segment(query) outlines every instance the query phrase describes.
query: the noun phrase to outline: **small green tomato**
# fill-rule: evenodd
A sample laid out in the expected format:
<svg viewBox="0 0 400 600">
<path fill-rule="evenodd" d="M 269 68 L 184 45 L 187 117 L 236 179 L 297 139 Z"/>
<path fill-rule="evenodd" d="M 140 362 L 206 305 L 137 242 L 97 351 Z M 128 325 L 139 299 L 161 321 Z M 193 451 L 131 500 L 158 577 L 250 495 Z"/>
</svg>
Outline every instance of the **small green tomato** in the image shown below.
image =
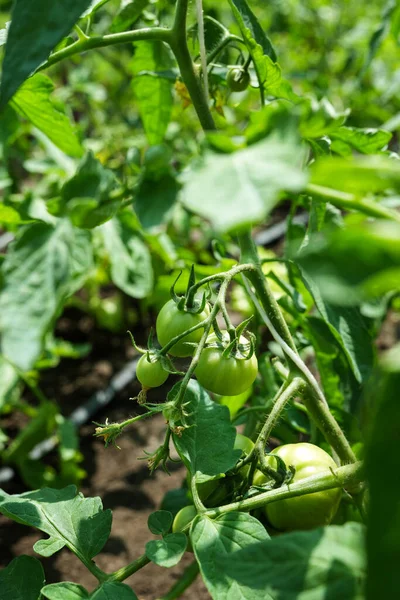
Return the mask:
<svg viewBox="0 0 400 600">
<path fill-rule="evenodd" d="M 148 354 L 145 354 L 139 359 L 136 370 L 136 375 L 138 380 L 144 389 L 149 389 L 161 386 L 167 379 L 170 373 L 164 369 L 160 360 L 155 359 L 151 357 L 149 361 Z"/>
</svg>

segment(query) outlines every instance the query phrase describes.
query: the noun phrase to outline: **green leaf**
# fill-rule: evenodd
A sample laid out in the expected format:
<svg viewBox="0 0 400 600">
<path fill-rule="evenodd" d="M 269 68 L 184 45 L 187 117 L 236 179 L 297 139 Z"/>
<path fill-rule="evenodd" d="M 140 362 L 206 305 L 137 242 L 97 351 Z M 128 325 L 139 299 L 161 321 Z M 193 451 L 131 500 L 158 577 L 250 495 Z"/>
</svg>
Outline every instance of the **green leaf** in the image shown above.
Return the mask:
<svg viewBox="0 0 400 600">
<path fill-rule="evenodd" d="M 339 344 L 335 343 L 335 339 L 330 330 L 328 325 L 324 320 L 314 316 L 307 317 L 308 330 L 307 334 L 311 339 L 312 344 L 315 351 L 315 357 L 323 389 L 329 406 L 343 410 L 345 407 L 345 400 L 341 388 L 341 380 L 340 375 L 335 367 L 337 361 L 340 354 L 340 348 Z"/>
<path fill-rule="evenodd" d="M 382 17 L 377 28 L 372 35 L 369 41 L 369 48 L 363 65 L 360 71 L 359 77 L 360 79 L 364 76 L 385 38 L 389 34 L 391 27 L 391 19 L 399 5 L 396 0 L 386 0 L 383 10 Z"/>
<path fill-rule="evenodd" d="M 132 63 L 133 80 L 132 85 L 138 104 L 140 113 L 148 140 L 151 145 L 159 144 L 163 141 L 171 116 L 173 100 L 171 83 L 163 77 L 157 77 L 157 73 L 168 70 L 175 64 L 168 47 L 163 42 L 141 42 L 135 49 L 135 54 Z"/>
<path fill-rule="evenodd" d="M 389 292 L 400 290 L 400 224 L 382 220 L 372 221 L 356 219 L 347 219 L 345 227 L 322 232 L 317 236 L 311 237 L 307 246 L 299 257 L 299 261 L 316 282 L 324 298 L 332 303 L 344 305 L 353 305 L 370 299 L 377 298 Z"/>
<path fill-rule="evenodd" d="M 183 189 L 182 200 L 185 207 L 209 220 L 215 229 L 222 232 L 240 228 L 263 221 L 279 201 L 281 191 L 300 191 L 305 185 L 307 176 L 301 169 L 303 152 L 298 142 L 291 137 L 280 139 L 275 135 L 238 152 L 225 155 L 207 151 L 201 160 L 194 164 L 187 174 Z"/>
<path fill-rule="evenodd" d="M 303 268 L 301 274 L 304 283 L 314 299 L 317 309 L 344 353 L 355 377 L 358 382 L 362 382 L 367 380 L 371 372 L 374 361 L 374 350 L 372 344 L 372 339 L 365 320 L 358 307 L 336 306 L 324 300 L 321 292 L 321 288 Z"/>
<path fill-rule="evenodd" d="M 114 33 L 128 30 L 139 18 L 148 5 L 150 0 L 122 0 L 120 8 L 111 25 L 110 32 Z"/>
<path fill-rule="evenodd" d="M 26 459 L 28 454 L 38 443 L 51 436 L 55 428 L 56 418 L 58 410 L 56 405 L 51 402 L 42 402 L 37 410 L 37 412 L 26 426 L 22 428 L 11 444 L 4 453 L 4 458 L 7 462 L 17 464 Z"/>
<path fill-rule="evenodd" d="M 30 370 L 41 353 L 45 336 L 57 317 L 66 299 L 80 287 L 89 275 L 92 267 L 92 248 L 89 234 L 72 227 L 68 220 L 60 220 L 54 225 L 37 223 L 24 227 L 9 248 L 1 269 L 3 285 L 0 297 L 0 327 L 2 335 L 2 351 L 10 361 L 22 370 Z"/>
<path fill-rule="evenodd" d="M 51 584 L 44 587 L 41 591 L 42 595 L 49 600 L 85 600 L 89 598 L 89 593 L 80 585 L 74 583 L 68 582 L 63 582 L 61 583 Z"/>
<path fill-rule="evenodd" d="M 64 113 L 59 110 L 51 101 L 50 96 L 54 89 L 54 85 L 48 77 L 42 74 L 37 74 L 24 83 L 15 95 L 11 102 L 11 106 L 15 109 L 18 114 L 26 118 L 36 127 L 41 131 L 59 148 L 69 156 L 80 157 L 83 153 L 83 149 L 74 132 L 70 122 Z"/>
<path fill-rule="evenodd" d="M 224 570 L 227 575 L 242 585 L 247 585 L 257 593 L 269 593 L 272 597 L 290 600 L 325 600 L 329 598 L 355 600 L 364 600 L 364 592 L 366 564 L 364 548 L 365 527 L 360 524 L 352 522 L 342 526 L 332 526 L 305 532 L 298 532 L 278 536 L 266 542 L 251 545 L 230 555 L 216 555 L 214 568 Z"/>
<path fill-rule="evenodd" d="M 40 596 L 40 591 L 45 581 L 45 577 L 42 565 L 36 558 L 22 555 L 16 558 L 4 569 L 0 571 L 0 580 L 1 600 L 38 600 Z"/>
<path fill-rule="evenodd" d="M 136 595 L 131 588 L 127 585 L 122 583 L 114 582 L 105 582 L 96 590 L 89 596 L 90 600 L 138 600 Z"/>
<path fill-rule="evenodd" d="M 0 355 L 0 379 L 1 383 L 0 390 L 0 415 L 2 411 L 6 407 L 8 403 L 12 404 L 13 396 L 16 390 L 19 380 L 19 376 L 15 368 Z"/>
<path fill-rule="evenodd" d="M 229 0 L 233 13 L 246 43 L 250 40 L 253 40 L 256 44 L 260 46 L 264 55 L 269 57 L 275 63 L 277 59 L 276 54 L 271 42 L 265 33 L 253 12 L 251 10 L 246 0 Z M 250 52 L 254 46 L 249 48 Z"/>
<path fill-rule="evenodd" d="M 153 286 L 153 272 L 150 253 L 146 245 L 142 240 L 141 237 L 131 222 L 130 215 L 121 214 L 102 226 L 102 231 L 105 245 L 108 252 L 111 265 L 111 277 L 114 284 L 130 296 L 137 298 L 144 298 L 150 294 Z"/>
<path fill-rule="evenodd" d="M 369 417 L 368 421 L 371 425 L 368 437 L 366 456 L 366 472 L 369 483 L 370 500 L 369 505 L 367 545 L 368 561 L 368 573 L 366 589 L 366 599 L 374 600 L 378 597 L 387 598 L 397 598 L 400 582 L 399 562 L 400 558 L 400 481 L 397 475 L 400 471 L 399 433 L 400 427 L 399 397 L 400 381 L 400 344 L 385 355 L 381 362 L 380 368 L 368 392 L 367 399 Z"/>
<path fill-rule="evenodd" d="M 350 111 L 346 110 L 338 113 L 326 97 L 318 101 L 313 98 L 302 101 L 300 106 L 301 116 L 300 132 L 303 137 L 312 139 L 319 138 L 328 135 L 332 136 L 334 132 L 347 129 L 348 128 L 342 127 Z"/>
<path fill-rule="evenodd" d="M 62 202 L 61 206 L 64 210 L 64 214 L 68 215 L 74 225 L 81 228 L 90 229 L 98 226 L 110 220 L 120 207 L 121 199 L 113 197 L 113 193 L 117 185 L 116 179 L 113 172 L 105 167 L 89 152 L 81 162 L 74 176 L 65 183 L 61 191 L 62 197 Z"/>
<path fill-rule="evenodd" d="M 9 518 L 19 523 L 37 528 L 49 535 L 48 539 L 37 542 L 34 547 L 35 551 L 44 556 L 50 556 L 65 546 L 84 560 L 89 561 L 101 551 L 110 534 L 112 515 L 110 510 L 103 511 L 101 498 L 84 498 L 82 494 L 77 493 L 76 487 L 72 485 L 60 490 L 45 488 L 35 491 L 12 496 L 0 490 L 0 512 Z"/>
<path fill-rule="evenodd" d="M 156 535 L 163 535 L 167 533 L 170 529 L 172 525 L 173 519 L 173 515 L 168 511 L 162 510 L 158 510 L 150 515 L 148 519 L 148 527 L 151 532 Z"/>
<path fill-rule="evenodd" d="M 15 209 L 10 206 L 7 206 L 3 204 L 0 204 L 0 223 L 7 225 L 15 225 L 21 223 L 21 218 L 19 213 Z"/>
<path fill-rule="evenodd" d="M 243 600 L 272 600 L 271 596 L 265 590 L 258 590 L 249 582 L 243 585 L 236 580 L 233 573 L 236 563 L 233 558 L 235 551 L 239 549 L 245 550 L 248 546 L 252 547 L 255 542 L 261 544 L 266 542 L 269 538 L 268 534 L 261 523 L 255 518 L 246 513 L 232 512 L 212 520 L 206 517 L 196 517 L 191 527 L 190 536 L 195 555 L 200 567 L 200 571 L 213 600 L 225 600 L 232 598 Z"/>
<path fill-rule="evenodd" d="M 8 32 L 9 27 L 11 22 L 9 21 L 5 23 L 5 27 L 2 29 L 0 29 L 0 47 L 6 44 Z"/>
<path fill-rule="evenodd" d="M 186 549 L 187 543 L 187 538 L 185 534 L 181 533 L 174 533 L 166 535 L 162 540 L 151 540 L 146 545 L 146 555 L 152 562 L 162 567 L 170 568 L 179 563 Z"/>
<path fill-rule="evenodd" d="M 341 145 L 340 147 L 342 155 L 349 154 L 353 149 L 363 154 L 374 154 L 385 148 L 392 138 L 392 134 L 388 131 L 380 129 L 364 129 L 348 127 L 341 127 L 330 134 L 333 141 L 332 150 L 337 151 L 339 141 Z"/>
<path fill-rule="evenodd" d="M 343 191 L 349 194 L 354 194 L 358 197 L 369 194 L 381 192 L 390 187 L 399 190 L 400 188 L 400 161 L 396 159 L 380 155 L 371 155 L 351 158 L 327 157 L 321 157 L 312 164 L 311 169 L 311 183 L 327 188 Z"/>
<path fill-rule="evenodd" d="M 51 0 L 37 0 L 33 3 L 29 0 L 18 0 L 14 5 L 11 24 L 9 28 L 4 59 L 0 92 L 0 109 L 4 106 L 20 86 L 48 57 L 52 49 L 68 34 L 79 17 L 90 4 L 90 0 L 59 0 L 55 2 Z"/>
<path fill-rule="evenodd" d="M 135 593 L 125 584 L 114 582 L 105 582 L 90 595 L 83 587 L 78 584 L 67 582 L 52 584 L 45 586 L 42 590 L 42 595 L 49 600 L 137 600 Z"/>
<path fill-rule="evenodd" d="M 235 465 L 240 456 L 241 452 L 233 449 L 237 430 L 231 425 L 229 409 L 225 406 L 221 406 L 212 401 L 203 388 L 196 381 L 191 380 L 186 391 L 184 400 L 186 404 L 185 409 L 188 414 L 187 421 L 189 426 L 183 430 L 181 437 L 174 435 L 174 443 L 179 453 L 192 474 L 199 472 L 211 476 L 218 475 L 226 472 Z M 170 392 L 168 397 L 172 398 L 179 391 L 179 382 Z"/>
<path fill-rule="evenodd" d="M 179 188 L 178 181 L 171 175 L 164 175 L 159 178 L 145 178 L 140 184 L 136 194 L 134 206 L 137 215 L 144 229 L 151 229 L 156 228 L 166 223 L 169 219 L 177 199 Z"/>
</svg>

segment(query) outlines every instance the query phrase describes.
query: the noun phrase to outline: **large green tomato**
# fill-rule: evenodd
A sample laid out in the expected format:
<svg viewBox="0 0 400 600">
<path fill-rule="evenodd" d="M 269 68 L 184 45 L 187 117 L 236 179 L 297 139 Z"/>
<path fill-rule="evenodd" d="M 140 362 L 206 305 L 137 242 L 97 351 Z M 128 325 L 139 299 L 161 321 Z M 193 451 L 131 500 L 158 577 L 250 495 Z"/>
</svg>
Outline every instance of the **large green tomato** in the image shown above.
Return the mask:
<svg viewBox="0 0 400 600">
<path fill-rule="evenodd" d="M 167 379 L 170 373 L 164 369 L 160 360 L 148 360 L 147 353 L 139 359 L 136 369 L 136 376 L 144 389 L 149 389 L 161 386 Z"/>
<path fill-rule="evenodd" d="M 320 492 L 314 493 L 288 499 L 276 501 L 265 506 L 265 513 L 268 520 L 274 528 L 282 531 L 305 530 L 329 524 L 335 515 L 339 505 L 342 493 L 340 487 Z M 296 468 L 292 482 L 296 482 L 315 474 L 338 467 L 332 458 L 322 449 L 312 444 L 307 443 L 285 444 L 271 451 L 282 459 L 287 467 L 292 466 Z M 269 480 L 258 470 L 254 478 L 254 484 L 259 485 Z M 271 457 L 269 461 L 272 467 L 276 468 L 276 461 Z"/>
<path fill-rule="evenodd" d="M 172 529 L 173 533 L 181 532 L 184 527 L 190 523 L 194 519 L 197 514 L 196 509 L 194 505 L 190 505 L 182 508 L 176 515 L 173 522 Z M 187 551 L 193 552 L 189 537 L 189 531 L 185 532 L 188 537 L 188 542 Z"/>
<path fill-rule="evenodd" d="M 210 312 L 208 304 L 201 313 L 193 313 L 179 309 L 173 298 L 163 306 L 158 315 L 156 323 L 156 330 L 158 339 L 161 345 L 164 346 L 177 336 L 203 321 L 207 318 Z M 203 335 L 203 328 L 200 328 L 183 338 L 173 346 L 169 351 L 170 354 L 177 357 L 187 357 L 194 355 L 194 349 L 190 346 L 186 346 L 184 342 L 198 343 Z"/>
<path fill-rule="evenodd" d="M 238 358 L 234 356 L 223 357 L 224 346 L 220 343 L 218 347 L 207 347 L 203 349 L 197 366 L 195 370 L 195 374 L 200 384 L 209 391 L 220 395 L 229 396 L 239 395 L 251 386 L 257 376 L 258 370 L 258 362 L 254 353 L 250 359 Z M 215 334 L 211 334 L 207 339 L 208 343 L 220 342 Z M 248 344 L 248 340 L 243 335 L 240 339 L 241 344 Z M 227 335 L 225 331 L 224 338 Z"/>
</svg>

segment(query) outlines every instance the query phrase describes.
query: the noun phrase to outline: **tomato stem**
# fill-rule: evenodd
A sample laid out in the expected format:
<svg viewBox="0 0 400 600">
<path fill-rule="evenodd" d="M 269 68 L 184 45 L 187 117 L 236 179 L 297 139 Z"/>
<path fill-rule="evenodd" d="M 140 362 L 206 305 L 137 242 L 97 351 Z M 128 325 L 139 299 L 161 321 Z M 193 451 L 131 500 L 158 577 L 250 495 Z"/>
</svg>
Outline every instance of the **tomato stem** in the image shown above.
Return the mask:
<svg viewBox="0 0 400 600">
<path fill-rule="evenodd" d="M 214 509 L 208 509 L 204 515 L 214 518 L 222 514 L 235 511 L 244 511 L 248 512 L 262 507 L 269 503 L 281 500 L 300 496 L 308 494 L 356 484 L 363 480 L 363 462 L 356 462 L 350 465 L 346 465 L 333 470 L 328 470 L 309 477 L 294 483 L 289 484 L 284 484 L 280 487 L 261 493 L 257 496 L 228 504 Z"/>
</svg>

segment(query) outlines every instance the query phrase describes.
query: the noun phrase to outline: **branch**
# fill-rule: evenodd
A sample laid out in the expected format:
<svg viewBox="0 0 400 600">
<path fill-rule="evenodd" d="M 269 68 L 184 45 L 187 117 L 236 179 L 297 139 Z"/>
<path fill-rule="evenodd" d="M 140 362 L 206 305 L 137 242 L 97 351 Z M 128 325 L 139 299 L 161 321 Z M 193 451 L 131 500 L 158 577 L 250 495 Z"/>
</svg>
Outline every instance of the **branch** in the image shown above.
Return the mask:
<svg viewBox="0 0 400 600">
<path fill-rule="evenodd" d="M 285 484 L 279 488 L 267 491 L 256 496 L 206 511 L 205 515 L 211 518 L 214 518 L 222 514 L 235 511 L 244 511 L 248 512 L 264 506 L 269 503 L 277 501 L 323 491 L 340 487 L 353 486 L 363 480 L 363 464 L 361 461 L 332 470 L 328 470 L 304 479 L 295 483 Z"/>
<path fill-rule="evenodd" d="M 155 27 L 153 28 L 146 28 L 102 36 L 98 36 L 80 39 L 65 48 L 54 53 L 50 56 L 48 60 L 39 67 L 36 72 L 41 71 L 67 58 L 79 53 L 85 52 L 91 49 L 100 48 L 125 43 L 130 43 L 148 40 L 161 41 L 169 43 L 171 34 L 170 30 L 166 28 Z"/>
</svg>

